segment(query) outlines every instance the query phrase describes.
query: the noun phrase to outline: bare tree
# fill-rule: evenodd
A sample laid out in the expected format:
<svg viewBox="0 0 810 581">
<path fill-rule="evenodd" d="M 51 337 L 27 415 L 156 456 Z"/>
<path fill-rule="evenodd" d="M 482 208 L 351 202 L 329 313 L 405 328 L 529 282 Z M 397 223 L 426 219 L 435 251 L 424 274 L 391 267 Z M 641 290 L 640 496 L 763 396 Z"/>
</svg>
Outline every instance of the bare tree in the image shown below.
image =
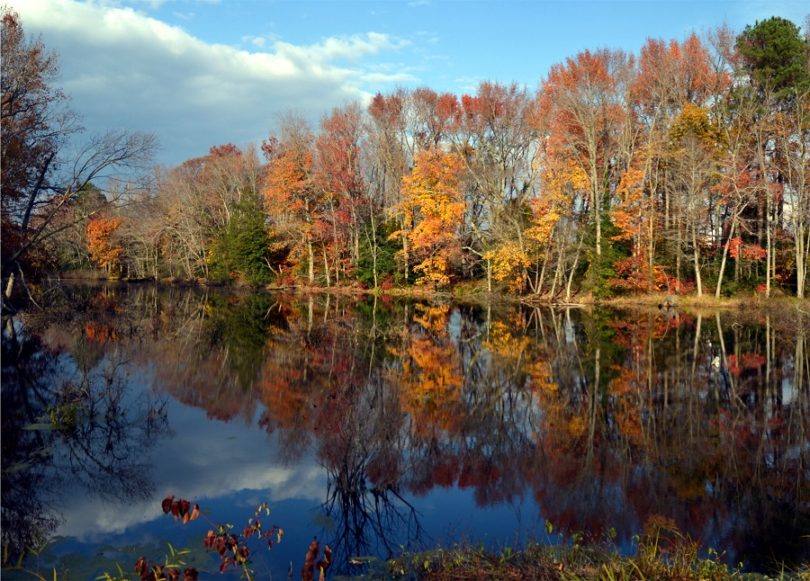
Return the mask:
<svg viewBox="0 0 810 581">
<path fill-rule="evenodd" d="M 23 274 L 22 259 L 49 238 L 75 224 L 57 220 L 89 184 L 102 185 L 110 191 L 126 192 L 137 182 L 136 176 L 150 161 L 156 146 L 156 138 L 151 134 L 114 131 L 92 137 L 75 151 L 71 151 L 69 145 L 81 131 L 72 112 L 63 107 L 65 98 L 61 91 L 51 85 L 57 72 L 57 56 L 47 51 L 40 40 L 27 41 L 17 14 L 4 8 L 2 15 L 2 182 L 2 216 L 4 243 L 2 272 L 10 277 L 5 290 L 5 299 L 11 296 L 14 284 L 14 273 Z M 81 220 L 100 210 L 100 207 L 90 208 L 76 219 Z"/>
</svg>

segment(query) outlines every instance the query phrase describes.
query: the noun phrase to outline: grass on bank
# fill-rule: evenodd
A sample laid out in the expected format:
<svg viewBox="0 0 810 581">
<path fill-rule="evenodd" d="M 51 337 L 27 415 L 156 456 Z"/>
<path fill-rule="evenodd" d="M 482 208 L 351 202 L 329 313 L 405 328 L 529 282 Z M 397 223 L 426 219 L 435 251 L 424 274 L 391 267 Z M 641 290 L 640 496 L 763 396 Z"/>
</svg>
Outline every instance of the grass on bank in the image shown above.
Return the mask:
<svg viewBox="0 0 810 581">
<path fill-rule="evenodd" d="M 743 565 L 729 566 L 723 553 L 710 548 L 705 556 L 701 552 L 699 543 L 681 534 L 671 520 L 661 517 L 652 517 L 636 540 L 636 553 L 631 556 L 621 556 L 611 538 L 602 543 L 582 544 L 576 534 L 569 543 L 552 545 L 534 543 L 517 552 L 507 548 L 495 553 L 480 547 L 462 547 L 451 549 L 436 549 L 425 552 L 410 554 L 388 561 L 383 578 L 414 579 L 437 581 L 492 579 L 519 580 L 528 579 L 569 581 L 586 580 L 614 581 L 679 580 L 689 581 L 764 580 L 769 579 L 810 581 L 810 562 L 795 568 L 775 566 L 775 574 L 745 573 Z"/>
<path fill-rule="evenodd" d="M 604 549 L 560 547 L 533 545 L 518 553 L 507 550 L 496 553 L 470 548 L 432 551 L 400 557 L 388 562 L 388 571 L 378 578 L 415 579 L 438 581 L 485 579 L 535 579 L 568 581 L 589 580 L 611 581 L 650 580 L 722 581 L 729 580 L 810 580 L 810 568 L 788 569 L 774 574 L 746 573 L 739 568 L 726 566 L 716 555 L 708 557 L 670 560 L 662 556 L 652 558 L 648 556 L 623 557 Z"/>
<path fill-rule="evenodd" d="M 805 565 L 798 569 L 786 568 L 782 571 L 771 575 L 744 572 L 740 567 L 731 567 L 725 564 L 718 553 L 712 551 L 707 557 L 699 557 L 696 549 L 672 554 L 640 554 L 630 557 L 623 556 L 605 547 L 547 546 L 537 544 L 520 551 L 505 549 L 499 552 L 492 552 L 479 548 L 436 549 L 426 552 L 406 555 L 388 562 L 387 571 L 377 578 L 412 579 L 436 581 L 493 579 L 516 580 L 530 579 L 571 581 L 584 580 L 616 581 L 667 580 L 703 581 L 748 580 L 791 580 L 810 581 L 810 566 Z"/>
</svg>

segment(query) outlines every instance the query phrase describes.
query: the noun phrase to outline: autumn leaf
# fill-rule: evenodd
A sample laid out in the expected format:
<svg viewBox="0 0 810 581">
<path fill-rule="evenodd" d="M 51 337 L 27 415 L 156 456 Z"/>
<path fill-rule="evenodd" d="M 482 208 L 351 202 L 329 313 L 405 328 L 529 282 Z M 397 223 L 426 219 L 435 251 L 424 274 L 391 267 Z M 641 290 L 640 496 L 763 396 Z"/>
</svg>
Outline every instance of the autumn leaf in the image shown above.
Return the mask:
<svg viewBox="0 0 810 581">
<path fill-rule="evenodd" d="M 124 250 L 122 243 L 114 241 L 114 235 L 123 222 L 121 218 L 111 218 L 97 217 L 89 221 L 86 228 L 88 251 L 92 260 L 98 265 L 112 271 L 117 268 Z"/>
<path fill-rule="evenodd" d="M 404 177 L 402 185 L 403 201 L 392 210 L 408 227 L 398 232 L 410 242 L 411 250 L 419 261 L 413 271 L 421 273 L 418 283 L 442 286 L 450 282 L 450 261 L 461 249 L 456 234 L 462 222 L 465 206 L 461 188 L 461 178 L 463 163 L 459 156 L 436 149 L 423 151 L 416 155 L 412 173 Z"/>
</svg>

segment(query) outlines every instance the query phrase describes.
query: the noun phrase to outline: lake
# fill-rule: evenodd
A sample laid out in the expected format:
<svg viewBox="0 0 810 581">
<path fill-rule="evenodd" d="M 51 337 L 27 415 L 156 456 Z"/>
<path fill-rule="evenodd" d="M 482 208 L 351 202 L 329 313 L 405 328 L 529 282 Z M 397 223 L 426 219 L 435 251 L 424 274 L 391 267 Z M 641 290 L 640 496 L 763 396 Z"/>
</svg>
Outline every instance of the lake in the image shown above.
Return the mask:
<svg viewBox="0 0 810 581">
<path fill-rule="evenodd" d="M 283 538 L 269 550 L 254 543 L 251 566 L 260 578 L 298 576 L 311 539 L 331 544 L 335 573 L 361 574 L 371 561 L 425 548 L 463 544 L 518 548 L 528 543 L 601 542 L 631 554 L 647 522 L 663 522 L 752 571 L 771 571 L 810 559 L 810 316 L 797 306 L 780 310 L 688 313 L 671 310 L 549 309 L 510 304 L 481 306 L 368 297 L 241 294 L 222 290 L 124 285 L 48 287 L 44 308 L 2 320 L 2 540 L 12 556 L 47 539 L 45 550 L 26 559 L 28 568 L 55 566 L 71 578 L 91 578 L 120 564 L 128 572 L 139 555 L 160 561 L 171 546 L 192 551 L 184 559 L 215 576 L 220 560 L 203 550 L 202 539 L 215 524 L 232 524 L 239 533 L 264 501 L 263 527 L 283 527 Z M 163 513 L 161 501 L 171 495 L 199 504 L 203 516 L 186 524 Z"/>
</svg>

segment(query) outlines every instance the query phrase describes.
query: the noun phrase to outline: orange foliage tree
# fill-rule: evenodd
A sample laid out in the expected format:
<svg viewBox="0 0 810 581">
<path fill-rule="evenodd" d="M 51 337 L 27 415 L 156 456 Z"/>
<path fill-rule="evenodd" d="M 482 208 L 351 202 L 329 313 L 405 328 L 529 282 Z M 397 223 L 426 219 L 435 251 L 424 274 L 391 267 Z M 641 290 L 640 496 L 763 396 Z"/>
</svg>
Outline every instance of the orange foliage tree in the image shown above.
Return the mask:
<svg viewBox="0 0 810 581">
<path fill-rule="evenodd" d="M 670 288 L 673 284 L 662 267 L 653 263 L 651 237 L 654 231 L 653 225 L 654 215 L 652 211 L 653 201 L 645 193 L 643 187 L 645 176 L 644 171 L 636 168 L 631 168 L 622 176 L 617 193 L 620 202 L 611 209 L 611 220 L 620 232 L 611 238 L 616 241 L 629 241 L 631 246 L 631 256 L 618 260 L 614 266 L 618 277 L 609 281 L 612 286 L 629 290 L 649 292 L 664 289 L 677 290 Z"/>
<path fill-rule="evenodd" d="M 366 199 L 366 184 L 361 171 L 361 152 L 363 137 L 362 113 L 358 106 L 349 106 L 336 109 L 321 121 L 321 132 L 315 143 L 315 179 L 325 196 L 324 204 L 330 231 L 335 281 L 340 282 L 341 267 L 347 261 L 344 255 L 349 254 L 349 263 L 356 267 L 360 258 L 361 227 Z M 329 265 L 324 264 L 328 281 Z"/>
<path fill-rule="evenodd" d="M 123 253 L 123 245 L 115 239 L 115 235 L 123 220 L 117 217 L 110 218 L 102 217 L 97 217 L 88 222 L 86 229 L 88 249 L 91 259 L 99 266 L 105 268 L 108 274 L 117 270 L 120 266 L 120 260 Z"/>
<path fill-rule="evenodd" d="M 305 256 L 309 284 L 313 284 L 315 280 L 315 244 L 324 237 L 327 226 L 324 220 L 324 191 L 319 188 L 314 175 L 313 136 L 307 127 L 299 120 L 288 120 L 282 131 L 282 141 L 272 138 L 261 146 L 269 161 L 266 172 L 264 194 L 266 209 L 276 230 L 289 243 L 292 258 L 299 261 Z"/>
<path fill-rule="evenodd" d="M 542 162 L 541 181 L 543 195 L 531 201 L 531 220 L 525 236 L 533 245 L 539 264 L 542 254 L 542 267 L 536 268 L 534 280 L 528 280 L 532 291 L 538 294 L 542 292 L 545 277 L 555 241 L 561 248 L 567 234 L 560 229 L 560 223 L 571 225 L 570 221 L 562 220 L 570 217 L 577 200 L 586 199 L 590 184 L 587 174 L 575 160 L 560 154 L 548 146 L 537 153 L 537 160 Z M 560 256 L 558 261 L 564 257 Z"/>
<path fill-rule="evenodd" d="M 592 222 L 595 228 L 595 255 L 602 256 L 602 209 L 611 184 L 617 181 L 616 173 L 624 169 L 615 161 L 621 157 L 620 142 L 625 136 L 621 130 L 628 116 L 624 101 L 624 84 L 630 75 L 631 62 L 623 52 L 602 51 L 584 51 L 562 64 L 554 65 L 541 86 L 538 96 L 538 113 L 535 122 L 539 130 L 548 140 L 547 154 L 555 156 L 563 156 L 573 161 L 587 177 L 589 189 L 585 205 L 590 209 Z"/>
<path fill-rule="evenodd" d="M 458 155 L 432 149 L 420 152 L 415 157 L 415 164 L 411 174 L 403 178 L 402 185 L 403 200 L 394 208 L 394 212 L 403 218 L 404 228 L 392 234 L 392 238 L 404 236 L 410 245 L 412 255 L 421 261 L 413 268 L 415 272 L 422 273 L 416 283 L 440 286 L 450 283 L 450 262 L 461 250 L 457 234 L 463 219 L 465 205 L 461 188 L 463 162 Z"/>
</svg>

